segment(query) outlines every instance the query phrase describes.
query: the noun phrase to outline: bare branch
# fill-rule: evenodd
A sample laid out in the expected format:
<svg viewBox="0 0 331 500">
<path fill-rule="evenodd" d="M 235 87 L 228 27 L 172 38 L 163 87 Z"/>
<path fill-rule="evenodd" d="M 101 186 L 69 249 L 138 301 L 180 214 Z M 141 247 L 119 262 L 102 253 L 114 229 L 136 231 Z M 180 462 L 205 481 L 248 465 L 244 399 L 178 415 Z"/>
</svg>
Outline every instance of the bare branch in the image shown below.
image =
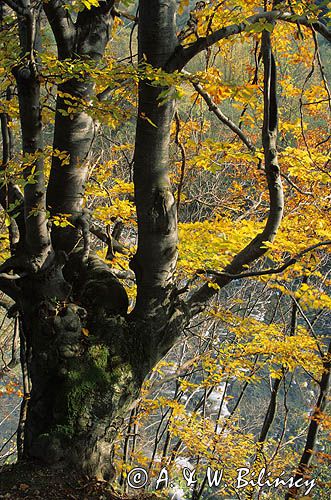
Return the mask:
<svg viewBox="0 0 331 500">
<path fill-rule="evenodd" d="M 190 73 L 182 69 L 182 73 L 188 76 L 191 76 L 190 80 L 195 89 L 198 93 L 204 100 L 208 106 L 209 111 L 213 112 L 220 121 L 234 132 L 252 153 L 254 153 L 256 149 L 252 142 L 250 140 L 244 133 L 240 127 L 235 124 L 232 120 L 223 113 L 213 100 L 211 96 L 205 91 L 201 85 L 194 80 L 194 76 L 190 75 Z M 304 191 L 299 187 L 285 174 L 281 172 L 281 176 L 296 190 L 303 195 L 311 196 L 314 194 L 311 192 Z"/>
<path fill-rule="evenodd" d="M 100 240 L 108 246 L 107 259 L 111 260 L 114 256 L 116 252 L 126 255 L 130 252 L 124 245 L 119 242 L 117 238 L 93 224 L 91 224 L 90 228 L 90 232 L 96 236 Z"/>
<path fill-rule="evenodd" d="M 281 172 L 281 177 L 285 179 L 291 186 L 292 187 L 300 193 L 300 194 L 308 196 L 313 196 L 313 193 L 309 191 L 304 191 L 291 180 L 286 174 L 282 173 Z"/>
<path fill-rule="evenodd" d="M 27 14 L 28 10 L 17 2 L 13 0 L 3 0 L 5 4 L 13 10 L 13 11 L 22 16 L 24 16 Z"/>
<path fill-rule="evenodd" d="M 238 136 L 251 152 L 255 152 L 255 147 L 250 140 L 236 124 L 228 117 L 221 111 L 212 98 L 203 88 L 198 82 L 194 80 L 194 76 L 190 75 L 190 73 L 186 71 L 181 71 L 186 75 L 191 77 L 190 80 L 195 89 L 198 93 L 204 100 L 208 106 L 209 110 L 214 113 L 217 118 L 225 125 L 228 127 Z"/>
<path fill-rule="evenodd" d="M 321 417 L 327 406 L 329 398 L 329 394 L 331 377 L 331 342 L 329 345 L 328 352 L 323 362 L 324 371 L 319 384 L 319 394 L 316 406 L 311 417 L 303 453 L 300 459 L 295 477 L 294 484 L 296 484 L 296 481 L 304 477 L 309 476 L 309 471 L 317 441 L 318 434 L 321 427 L 322 420 Z M 293 486 L 285 496 L 285 500 L 288 500 L 293 498 L 297 498 L 298 488 Z"/>
<path fill-rule="evenodd" d="M 19 241 L 23 242 L 24 238 L 25 226 L 23 210 L 23 196 L 18 186 L 13 183 L 7 176 L 6 170 L 9 162 L 12 158 L 14 149 L 12 128 L 11 127 L 11 118 L 7 113 L 0 113 L 2 144 L 2 163 L 0 166 L 0 173 L 4 175 L 4 182 L 1 183 L 0 192 L 0 204 L 10 217 L 9 236 L 11 251 L 14 255 Z M 13 97 L 13 88 L 10 84 L 6 91 L 6 98 L 9 103 Z M 9 214 L 9 207 L 15 207 L 11 209 Z"/>
<path fill-rule="evenodd" d="M 74 224 L 75 224 L 77 228 L 81 229 L 82 234 L 83 238 L 83 242 L 84 246 L 83 250 L 82 259 L 83 262 L 87 262 L 89 256 L 90 250 L 90 218 L 89 211 L 84 209 L 83 208 L 82 214 L 75 218 L 74 219 Z"/>
<path fill-rule="evenodd" d="M 118 269 L 112 268 L 111 271 L 113 275 L 120 279 L 124 279 L 132 281 L 135 281 L 135 275 L 133 271 L 124 269 Z"/>
<path fill-rule="evenodd" d="M 5 280 L 14 281 L 22 278 L 28 275 L 28 273 L 16 274 L 11 274 L 13 275 L 6 273 L 0 273 L 0 279 Z"/>
<path fill-rule="evenodd" d="M 181 161 L 180 178 L 177 191 L 177 213 L 178 213 L 180 205 L 182 188 L 183 186 L 185 172 L 186 164 L 186 152 L 184 144 L 181 141 L 179 137 L 180 129 L 180 120 L 178 112 L 176 112 L 175 115 L 176 130 L 175 137 L 175 142 L 181 153 Z"/>
<path fill-rule="evenodd" d="M 138 22 L 138 17 L 133 15 L 128 12 L 127 12 L 120 10 L 116 9 L 118 8 L 113 7 L 112 11 L 112 15 L 115 17 L 123 18 L 127 19 L 136 23 Z"/>
</svg>

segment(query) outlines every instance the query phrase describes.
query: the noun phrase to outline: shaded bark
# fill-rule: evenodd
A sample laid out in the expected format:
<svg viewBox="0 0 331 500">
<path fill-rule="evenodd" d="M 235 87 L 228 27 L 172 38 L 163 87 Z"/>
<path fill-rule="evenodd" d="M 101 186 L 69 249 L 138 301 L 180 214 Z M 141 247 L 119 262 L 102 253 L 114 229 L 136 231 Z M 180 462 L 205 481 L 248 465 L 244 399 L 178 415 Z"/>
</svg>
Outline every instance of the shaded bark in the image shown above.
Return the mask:
<svg viewBox="0 0 331 500">
<path fill-rule="evenodd" d="M 26 183 L 24 189 L 24 209 L 26 251 L 32 260 L 28 263 L 38 270 L 50 253 L 50 240 L 47 222 L 46 205 L 46 196 L 42 154 L 43 146 L 40 98 L 40 84 L 38 74 L 38 64 L 35 58 L 35 50 L 40 47 L 39 15 L 38 11 L 30 9 L 24 17 L 19 17 L 19 31 L 21 51 L 23 58 L 19 66 L 15 67 L 13 71 L 17 84 L 22 141 L 23 161 L 23 173 Z"/>
<path fill-rule="evenodd" d="M 1 125 L 2 147 L 3 152 L 2 157 L 2 163 L 0 169 L 0 171 L 3 176 L 0 189 L 0 203 L 9 216 L 10 218 L 9 235 L 11 251 L 11 254 L 14 255 L 19 241 L 24 242 L 25 228 L 23 209 L 23 195 L 17 186 L 9 179 L 7 179 L 7 169 L 9 161 L 13 158 L 13 136 L 11 128 L 11 120 L 8 113 L 1 113 L 0 116 Z M 7 89 L 6 95 L 7 101 L 11 101 L 13 94 L 13 89 L 10 85 Z"/>
<path fill-rule="evenodd" d="M 23 297 L 19 305 L 22 312 L 24 334 L 27 344 L 27 361 L 31 384 L 24 434 L 24 457 L 37 458 L 47 463 L 65 462 L 75 466 L 89 475 L 108 479 L 112 472 L 111 456 L 112 446 L 126 411 L 137 397 L 143 379 L 134 338 L 123 315 L 127 304 L 127 298 L 124 290 L 102 262 L 92 256 L 84 265 L 79 259 L 67 263 L 59 253 L 53 264 L 45 271 L 22 281 Z M 80 288 L 74 291 L 63 276 L 63 266 L 67 266 L 66 277 L 72 279 L 71 285 L 77 284 Z M 114 298 L 121 288 L 122 296 L 115 305 Z M 77 298 L 78 305 L 69 300 L 70 293 Z M 75 282 L 75 271 L 81 278 Z"/>
</svg>

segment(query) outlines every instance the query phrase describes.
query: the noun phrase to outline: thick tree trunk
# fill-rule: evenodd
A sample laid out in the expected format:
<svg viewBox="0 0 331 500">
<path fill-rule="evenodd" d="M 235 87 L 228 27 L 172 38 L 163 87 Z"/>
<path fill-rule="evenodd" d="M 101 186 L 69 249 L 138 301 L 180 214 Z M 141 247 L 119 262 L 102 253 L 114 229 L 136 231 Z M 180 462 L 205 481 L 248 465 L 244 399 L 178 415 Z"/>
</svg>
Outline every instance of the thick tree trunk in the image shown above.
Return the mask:
<svg viewBox="0 0 331 500">
<path fill-rule="evenodd" d="M 129 326 L 126 318 L 128 303 L 126 292 L 104 263 L 92 255 L 83 263 L 82 255 L 78 252 L 71 255 L 67 264 L 65 253 L 72 249 L 77 240 L 77 229 L 53 231 L 51 236 L 56 255 L 39 272 L 20 280 L 21 291 L 19 305 L 23 328 L 22 344 L 25 349 L 25 360 L 32 394 L 26 394 L 27 407 L 24 413 L 25 423 L 23 456 L 38 458 L 46 462 L 68 462 L 89 475 L 107 479 L 112 473 L 111 454 L 114 439 L 128 407 L 135 401 L 146 373 L 140 365 L 140 349 L 136 329 Z M 47 193 L 47 201 L 52 215 L 65 214 L 75 217 L 81 213 L 89 156 L 94 136 L 94 126 L 92 118 L 78 106 L 69 118 L 67 114 L 70 100 L 81 99 L 87 101 L 92 97 L 93 85 L 87 75 L 84 81 L 72 79 L 59 87 L 55 125 L 54 149 L 69 154 L 69 164 L 64 166 L 54 154 Z M 60 1 L 51 0 L 45 4 L 45 10 L 57 40 L 60 58 L 99 60 L 103 55 L 109 35 L 112 1 L 102 2 L 99 7 L 79 13 L 76 22 L 72 22 Z M 21 102 L 25 103 L 26 89 L 20 86 Z M 37 113 L 36 96 L 28 96 Z M 22 114 L 22 130 L 24 131 L 28 114 Z"/>
<path fill-rule="evenodd" d="M 84 266 L 77 255 L 68 263 L 64 273 L 77 289 L 70 291 L 80 305 L 66 302 L 70 292 L 69 284 L 63 277 L 62 268 L 65 263 L 61 253 L 46 272 L 26 280 L 22 287 L 23 295 L 20 306 L 23 316 L 24 335 L 27 343 L 27 360 L 32 388 L 29 401 L 25 429 L 24 456 L 37 458 L 47 463 L 62 462 L 68 463 L 89 475 L 107 479 L 112 473 L 111 454 L 113 443 L 127 410 L 137 397 L 144 376 L 138 363 L 136 341 L 125 318 L 127 299 L 125 291 L 103 263 L 92 256 Z"/>
</svg>

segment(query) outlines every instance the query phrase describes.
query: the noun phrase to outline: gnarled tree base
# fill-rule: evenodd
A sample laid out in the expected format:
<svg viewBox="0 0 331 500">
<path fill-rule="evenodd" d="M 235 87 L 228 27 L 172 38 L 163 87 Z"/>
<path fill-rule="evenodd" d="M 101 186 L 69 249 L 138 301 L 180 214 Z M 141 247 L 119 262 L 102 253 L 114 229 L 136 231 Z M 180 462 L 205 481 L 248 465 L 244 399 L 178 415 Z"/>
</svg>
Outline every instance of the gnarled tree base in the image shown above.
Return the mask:
<svg viewBox="0 0 331 500">
<path fill-rule="evenodd" d="M 137 398 L 142 381 L 142 377 L 133 361 L 136 351 L 126 316 L 127 299 L 125 291 L 106 265 L 93 256 L 84 264 L 77 255 L 65 267 L 66 282 L 59 266 L 35 279 L 26 283 L 26 292 L 23 296 L 21 305 L 27 366 L 32 386 L 28 407 L 24 438 L 24 456 L 38 459 L 45 463 L 51 464 L 63 461 L 70 463 L 87 475 L 101 479 L 110 479 L 113 473 L 112 460 L 113 443 L 127 411 Z M 68 294 L 68 281 L 72 288 Z"/>
</svg>

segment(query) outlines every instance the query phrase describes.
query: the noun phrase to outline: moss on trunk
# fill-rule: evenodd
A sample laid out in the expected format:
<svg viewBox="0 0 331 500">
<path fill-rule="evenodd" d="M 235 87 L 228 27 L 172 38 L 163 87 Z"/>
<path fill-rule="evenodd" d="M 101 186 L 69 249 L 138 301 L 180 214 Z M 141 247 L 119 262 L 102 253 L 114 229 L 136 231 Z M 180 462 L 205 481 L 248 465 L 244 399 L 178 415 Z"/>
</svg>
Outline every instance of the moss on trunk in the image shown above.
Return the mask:
<svg viewBox="0 0 331 500">
<path fill-rule="evenodd" d="M 52 297 L 52 282 L 48 281 L 41 286 L 40 282 L 31 296 L 31 283 L 29 283 L 29 296 L 21 303 L 28 349 L 28 366 L 32 384 L 25 429 L 25 456 L 39 459 L 49 464 L 65 460 L 87 474 L 101 478 L 109 478 L 112 473 L 111 457 L 113 443 L 127 410 L 137 398 L 142 380 L 132 362 L 134 338 L 126 318 L 114 310 L 115 296 L 111 305 L 112 309 L 107 308 L 106 296 L 102 301 L 90 301 L 90 293 L 85 293 L 101 277 L 104 283 L 108 279 L 114 286 L 109 288 L 109 293 L 125 293 L 123 288 L 105 266 L 91 258 L 79 281 L 79 293 L 72 290 L 71 297 L 80 300 L 79 304 L 67 302 L 65 296 Z"/>
</svg>

